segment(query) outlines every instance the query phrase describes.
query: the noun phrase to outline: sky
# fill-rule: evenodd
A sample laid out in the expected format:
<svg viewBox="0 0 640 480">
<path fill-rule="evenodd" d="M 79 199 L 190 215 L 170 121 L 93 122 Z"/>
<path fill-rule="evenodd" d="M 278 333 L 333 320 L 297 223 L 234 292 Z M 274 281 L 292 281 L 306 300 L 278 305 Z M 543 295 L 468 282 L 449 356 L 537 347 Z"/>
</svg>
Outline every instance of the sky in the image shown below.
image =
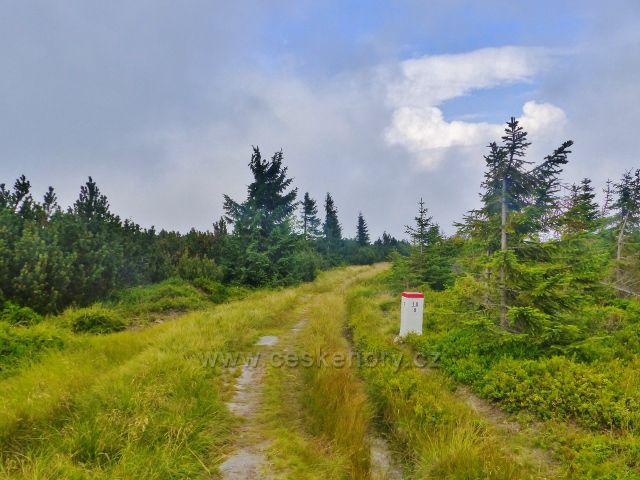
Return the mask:
<svg viewBox="0 0 640 480">
<path fill-rule="evenodd" d="M 512 116 L 518 117 L 532 141 L 528 159 L 537 162 L 568 138 L 576 142 L 562 181 L 568 184 L 589 176 L 600 189 L 607 178 L 618 179 L 625 170 L 640 167 L 635 129 L 640 97 L 640 3 L 635 0 L 506 2 L 387 0 L 164 1 L 0 0 L 0 182 L 10 184 L 23 173 L 32 181 L 34 195 L 40 197 L 50 184 L 56 189 L 61 206 L 69 206 L 90 174 L 108 197 L 113 212 L 144 226 L 177 230 L 208 229 L 222 214 L 223 193 L 242 201 L 251 180 L 248 164 L 254 144 L 267 156 L 282 148 L 288 170 L 301 195 L 307 191 L 321 204 L 328 191 L 334 196 L 345 235 L 354 236 L 358 211 L 362 211 L 374 239 L 385 230 L 401 238 L 422 197 L 435 221 L 449 234 L 466 211 L 477 207 L 488 143 L 499 138 L 505 122 Z"/>
</svg>

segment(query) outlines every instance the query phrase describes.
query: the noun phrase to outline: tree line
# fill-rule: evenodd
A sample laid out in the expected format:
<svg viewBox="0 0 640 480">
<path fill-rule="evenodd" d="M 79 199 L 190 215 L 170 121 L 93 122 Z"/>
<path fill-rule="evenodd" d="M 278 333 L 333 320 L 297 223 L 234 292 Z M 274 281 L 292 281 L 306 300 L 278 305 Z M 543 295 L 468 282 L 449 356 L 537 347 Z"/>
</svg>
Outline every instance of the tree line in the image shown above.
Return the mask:
<svg viewBox="0 0 640 480">
<path fill-rule="evenodd" d="M 214 223 L 210 231 L 191 229 L 188 233 L 144 228 L 130 219 L 122 219 L 111 211 L 109 202 L 92 177 L 81 187 L 77 200 L 66 210 L 59 206 L 55 189 L 49 187 L 40 201 L 35 198 L 29 180 L 23 175 L 10 187 L 0 183 L 0 301 L 29 307 L 41 313 L 56 313 L 70 305 L 85 305 L 107 297 L 120 288 L 159 281 L 176 276 L 194 282 L 210 281 L 256 286 L 277 286 L 312 280 L 320 269 L 347 263 L 370 263 L 387 258 L 391 251 L 407 249 L 408 245 L 386 234 L 371 244 L 365 219 L 360 213 L 357 220 L 357 238 L 344 239 L 334 200 L 328 192 L 324 203 L 325 219 L 319 220 L 317 203 L 306 192 L 301 202 L 283 163 L 283 152 L 277 152 L 269 159 L 264 159 L 256 146 L 253 151 L 249 165 L 253 178 L 244 201 L 238 202 L 224 195 L 224 216 Z"/>
</svg>

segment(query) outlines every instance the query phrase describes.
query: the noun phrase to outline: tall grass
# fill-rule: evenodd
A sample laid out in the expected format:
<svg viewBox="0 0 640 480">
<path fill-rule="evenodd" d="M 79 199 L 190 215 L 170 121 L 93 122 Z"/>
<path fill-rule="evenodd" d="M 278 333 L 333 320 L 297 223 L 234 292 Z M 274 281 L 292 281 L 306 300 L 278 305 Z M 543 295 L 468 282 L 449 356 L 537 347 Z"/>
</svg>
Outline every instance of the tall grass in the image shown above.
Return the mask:
<svg viewBox="0 0 640 480">
<path fill-rule="evenodd" d="M 303 403 L 308 413 L 309 425 L 312 432 L 325 435 L 333 441 L 335 448 L 348 459 L 348 476 L 355 479 L 368 478 L 370 466 L 370 446 L 368 440 L 369 421 L 371 413 L 365 393 L 353 370 L 347 364 L 341 367 L 342 359 L 336 367 L 332 362 L 334 358 L 347 359 L 350 355 L 350 349 L 342 334 L 345 320 L 344 295 L 329 293 L 320 296 L 311 306 L 308 314 L 309 321 L 302 333 L 301 351 L 316 354 L 316 365 L 302 369 L 303 380 L 305 385 Z M 323 364 L 322 359 L 326 359 L 328 364 Z"/>
<path fill-rule="evenodd" d="M 273 292 L 260 292 L 250 295 L 246 300 L 187 314 L 178 321 L 169 322 L 142 330 L 78 338 L 67 350 L 49 355 L 44 362 L 24 368 L 0 383 L 0 474 L 8 478 L 159 478 L 209 478 L 224 453 L 234 421 L 224 405 L 223 371 L 221 367 L 204 368 L 197 358 L 197 353 L 213 351 L 235 351 L 249 348 L 260 334 L 278 327 L 281 316 L 290 310 L 301 294 L 301 288 Z"/>
<path fill-rule="evenodd" d="M 270 461 L 285 478 L 298 478 L 323 480 L 352 478 L 356 479 L 369 478 L 369 450 L 368 435 L 371 412 L 362 384 L 351 367 L 334 368 L 332 364 L 315 363 L 311 366 L 292 368 L 269 368 L 265 378 L 265 434 L 273 440 L 268 450 Z M 292 324 L 302 320 L 305 326 L 295 335 L 286 336 L 280 348 L 297 354 L 299 359 L 304 354 L 316 355 L 322 351 L 329 360 L 335 353 L 345 356 L 349 354 L 349 346 L 343 335 L 345 324 L 345 291 L 349 285 L 375 274 L 387 265 L 380 265 L 372 267 L 352 267 L 324 273 L 305 290 L 304 309 L 291 312 Z"/>
<path fill-rule="evenodd" d="M 375 368 L 361 368 L 361 374 L 366 384 L 379 421 L 390 433 L 404 453 L 407 470 L 416 479 L 498 479 L 551 478 L 545 466 L 532 466 L 511 446 L 509 440 L 500 435 L 451 392 L 452 385 L 446 378 L 433 371 L 426 373 L 415 367 L 407 350 L 393 344 L 392 340 L 399 324 L 396 308 L 388 309 L 390 298 L 376 282 L 354 288 L 348 295 L 348 317 L 355 344 L 362 353 L 383 352 L 406 355 L 404 367 L 397 371 L 391 362 L 381 363 Z"/>
<path fill-rule="evenodd" d="M 196 282 L 198 286 L 181 279 L 173 278 L 156 284 L 133 287 L 121 291 L 108 301 L 81 308 L 70 307 L 60 314 L 43 318 L 25 307 L 5 306 L 0 319 L 0 378 L 5 378 L 13 374 L 23 366 L 39 361 L 54 351 L 72 347 L 79 340 L 75 334 L 104 334 L 132 328 L 141 328 L 175 318 L 180 314 L 210 308 L 216 303 L 243 298 L 250 292 L 242 287 L 227 287 L 216 282 L 204 281 Z"/>
</svg>

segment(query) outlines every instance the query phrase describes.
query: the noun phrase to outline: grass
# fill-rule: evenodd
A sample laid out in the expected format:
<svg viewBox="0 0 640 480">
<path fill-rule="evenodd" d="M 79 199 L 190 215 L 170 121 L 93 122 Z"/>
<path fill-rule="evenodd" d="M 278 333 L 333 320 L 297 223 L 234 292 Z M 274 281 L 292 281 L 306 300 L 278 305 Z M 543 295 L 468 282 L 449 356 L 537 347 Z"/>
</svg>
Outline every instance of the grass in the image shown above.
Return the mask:
<svg viewBox="0 0 640 480">
<path fill-rule="evenodd" d="M 325 479 L 370 478 L 370 464 L 368 436 L 371 411 L 362 385 L 351 368 L 334 368 L 331 363 L 325 365 L 314 360 L 313 365 L 301 368 L 269 368 L 265 380 L 265 435 L 273 440 L 267 453 L 277 470 L 286 478 Z M 305 354 L 316 356 L 321 351 L 330 359 L 334 354 L 349 355 L 349 346 L 343 335 L 345 320 L 345 290 L 347 286 L 384 269 L 386 264 L 373 267 L 354 267 L 324 274 L 310 287 L 304 309 L 292 313 L 293 323 L 305 319 L 303 329 L 283 346 L 301 357 Z"/>
<path fill-rule="evenodd" d="M 433 369 L 425 372 L 413 364 L 410 350 L 392 343 L 399 325 L 397 298 L 389 296 L 383 281 L 378 279 L 352 289 L 348 297 L 348 316 L 355 346 L 363 355 L 367 353 L 394 355 L 404 355 L 403 367 L 397 370 L 392 359 L 381 363 L 374 368 L 363 366 L 360 370 L 375 408 L 377 420 L 390 435 L 404 455 L 405 470 L 410 478 L 431 479 L 501 479 L 552 478 L 553 473 L 550 465 L 530 462 L 527 455 L 522 454 L 523 447 L 515 437 L 506 437 L 481 418 L 453 393 L 453 383 Z"/>
<path fill-rule="evenodd" d="M 215 478 L 219 464 L 232 447 L 238 422 L 225 407 L 232 394 L 229 369 L 203 365 L 202 360 L 208 352 L 250 352 L 259 335 L 284 335 L 298 319 L 299 305 L 307 301 L 309 322 L 297 339 L 294 348 L 345 351 L 350 347 L 341 335 L 345 320 L 344 293 L 346 286 L 376 272 L 376 267 L 351 267 L 322 274 L 315 282 L 290 289 L 251 292 L 244 300 L 220 305 L 200 307 L 201 297 L 186 286 L 172 283 L 126 292 L 115 305 L 117 316 L 154 310 L 164 295 L 199 309 L 174 320 L 139 329 L 99 334 L 71 334 L 72 320 L 80 315 L 74 309 L 55 319 L 49 319 L 23 332 L 33 332 L 37 329 L 65 332 L 63 349 L 50 348 L 41 362 L 23 364 L 0 383 L 0 476 L 4 478 L 143 479 Z M 368 478 L 368 446 L 366 436 L 370 414 L 362 384 L 355 378 L 353 369 L 312 368 L 303 372 L 269 367 L 265 380 L 265 399 L 261 434 L 272 440 L 268 455 L 280 472 L 289 478 Z M 104 313 L 106 306 L 89 309 Z"/>
<path fill-rule="evenodd" d="M 344 335 L 346 320 L 346 298 L 344 289 L 318 295 L 309 306 L 308 321 L 301 335 L 299 346 L 300 352 L 314 353 L 316 357 L 315 366 L 302 369 L 303 389 L 303 398 L 302 403 L 307 413 L 309 429 L 314 433 L 323 436 L 331 441 L 336 451 L 347 460 L 345 465 L 347 476 L 354 479 L 369 478 L 371 465 L 369 436 L 372 411 L 362 383 L 358 380 L 356 370 L 350 366 L 351 348 Z M 383 265 L 373 270 L 369 269 L 366 274 L 369 276 L 387 267 Z"/>
<path fill-rule="evenodd" d="M 235 422 L 224 405 L 226 390 L 222 368 L 204 368 L 198 360 L 198 353 L 213 351 L 237 351 L 251 346 L 259 334 L 277 327 L 281 316 L 291 309 L 300 295 L 300 288 L 252 294 L 245 300 L 187 314 L 178 321 L 168 322 L 141 330 L 122 332 L 98 336 L 79 336 L 63 351 L 50 353 L 43 362 L 23 367 L 0 384 L 0 474 L 6 478 L 177 478 L 209 478 L 223 454 Z"/>
<path fill-rule="evenodd" d="M 640 479 L 640 441 L 638 436 L 640 421 L 640 340 L 640 304 L 632 300 L 603 300 L 601 304 L 588 304 L 572 314 L 573 329 L 569 330 L 558 329 L 556 338 L 548 338 L 532 333 L 509 333 L 499 328 L 470 302 L 462 284 L 447 291 L 427 293 L 424 335 L 409 340 L 413 349 L 420 352 L 439 351 L 441 371 L 453 381 L 466 384 L 478 394 L 520 419 L 524 425 L 533 425 L 531 438 L 549 449 L 559 463 L 562 475 L 567 478 Z M 553 319 L 562 328 L 563 318 Z"/>
<path fill-rule="evenodd" d="M 84 341 L 82 337 L 72 334 L 104 334 L 132 328 L 141 328 L 159 323 L 187 312 L 207 309 L 218 303 L 242 298 L 249 294 L 248 290 L 238 287 L 225 287 L 216 282 L 200 280 L 195 285 L 180 279 L 170 279 L 157 284 L 134 287 L 122 290 L 109 301 L 82 308 L 70 307 L 60 314 L 43 318 L 26 307 L 20 307 L 7 303 L 0 313 L 0 378 L 8 377 L 24 366 L 40 361 L 49 354 L 75 345 Z"/>
</svg>

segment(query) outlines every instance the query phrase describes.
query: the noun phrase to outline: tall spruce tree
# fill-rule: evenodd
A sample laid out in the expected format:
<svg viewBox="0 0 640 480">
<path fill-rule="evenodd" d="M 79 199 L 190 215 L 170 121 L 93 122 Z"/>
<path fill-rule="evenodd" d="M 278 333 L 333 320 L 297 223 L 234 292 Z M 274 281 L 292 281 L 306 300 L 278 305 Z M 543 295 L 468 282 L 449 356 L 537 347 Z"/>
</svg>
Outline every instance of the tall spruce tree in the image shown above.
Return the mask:
<svg viewBox="0 0 640 480">
<path fill-rule="evenodd" d="M 362 212 L 359 212 L 357 221 L 356 234 L 356 240 L 360 246 L 364 246 L 369 245 L 370 241 L 370 237 L 368 231 L 368 227 L 364 218 Z"/>
<path fill-rule="evenodd" d="M 47 191 L 44 195 L 43 200 L 43 205 L 42 203 L 44 213 L 47 220 L 49 220 L 55 211 L 56 212 L 59 208 L 57 201 L 57 196 L 55 192 L 53 187 L 50 186 Z"/>
<path fill-rule="evenodd" d="M 296 249 L 295 238 L 292 234 L 291 217 L 296 207 L 297 188 L 290 189 L 293 179 L 287 177 L 287 168 L 283 164 L 283 151 L 277 152 L 268 160 L 263 159 L 258 147 L 254 147 L 249 166 L 254 179 L 248 188 L 247 199 L 241 203 L 234 201 L 229 195 L 224 195 L 225 220 L 234 226 L 228 251 L 227 268 L 232 279 L 251 285 L 280 284 L 288 281 L 292 258 Z"/>
<path fill-rule="evenodd" d="M 301 203 L 301 223 L 303 238 L 306 240 L 312 240 L 317 238 L 321 234 L 320 227 L 321 222 L 317 215 L 318 211 L 316 201 L 311 198 L 308 192 L 306 192 Z"/>
<path fill-rule="evenodd" d="M 338 218 L 338 212 L 330 193 L 327 193 L 324 206 L 325 208 L 325 220 L 323 226 L 324 239 L 331 243 L 339 242 L 342 238 L 342 230 Z"/>
<path fill-rule="evenodd" d="M 509 235 L 513 235 L 518 240 L 535 234 L 548 227 L 553 217 L 551 210 L 555 208 L 559 186 L 558 177 L 562 170 L 561 166 L 566 164 L 572 141 L 566 141 L 540 164 L 533 168 L 528 167 L 533 163 L 525 159 L 526 152 L 530 144 L 527 139 L 527 133 L 513 116 L 506 126 L 501 145 L 493 142 L 489 145 L 489 154 L 485 156 L 486 170 L 483 184 L 484 192 L 482 196 L 483 208 L 467 217 L 470 230 L 475 230 L 486 235 L 487 253 L 492 254 L 498 247 L 502 255 L 499 264 L 500 324 L 506 329 L 508 306 L 507 263 L 507 253 L 509 249 Z M 499 243 L 493 235 L 493 226 L 498 228 Z"/>
<path fill-rule="evenodd" d="M 601 212 L 601 216 L 606 219 L 610 214 L 611 210 L 613 209 L 615 200 L 614 199 L 615 188 L 612 180 L 608 178 L 602 191 L 603 195 L 603 200 Z"/>
<path fill-rule="evenodd" d="M 236 228 L 257 228 L 258 233 L 264 237 L 268 237 L 273 229 L 288 221 L 296 206 L 297 187 L 287 192 L 293 182 L 293 178 L 287 178 L 287 167 L 283 166 L 283 151 L 276 152 L 269 161 L 262 158 L 261 153 L 258 147 L 253 147 L 253 153 L 249 163 L 249 167 L 254 178 L 248 189 L 247 199 L 242 203 L 236 202 L 227 195 L 224 195 L 224 208 L 226 215 L 225 219 Z"/>
<path fill-rule="evenodd" d="M 521 232 L 526 235 L 549 231 L 557 225 L 558 217 L 561 213 L 559 207 L 559 193 L 561 189 L 559 177 L 563 167 L 568 161 L 569 148 L 573 145 L 573 141 L 566 141 L 550 155 L 546 156 L 543 162 L 528 173 L 532 176 L 533 188 L 526 211 L 525 220 L 522 224 Z"/>
</svg>

